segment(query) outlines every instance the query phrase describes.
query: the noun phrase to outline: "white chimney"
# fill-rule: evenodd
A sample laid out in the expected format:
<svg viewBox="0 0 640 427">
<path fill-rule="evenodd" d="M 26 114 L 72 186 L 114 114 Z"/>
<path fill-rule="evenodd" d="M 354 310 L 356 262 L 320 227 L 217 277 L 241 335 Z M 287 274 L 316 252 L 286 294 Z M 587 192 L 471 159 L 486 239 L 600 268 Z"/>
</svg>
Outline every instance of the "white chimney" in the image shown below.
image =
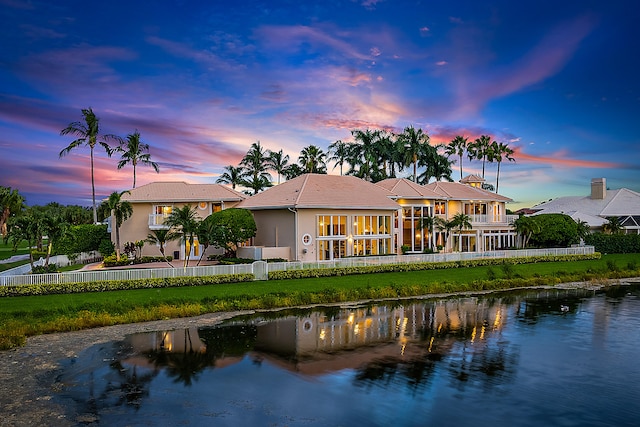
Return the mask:
<svg viewBox="0 0 640 427">
<path fill-rule="evenodd" d="M 606 178 L 593 178 L 591 181 L 591 199 L 598 200 L 603 200 L 606 196 Z"/>
</svg>

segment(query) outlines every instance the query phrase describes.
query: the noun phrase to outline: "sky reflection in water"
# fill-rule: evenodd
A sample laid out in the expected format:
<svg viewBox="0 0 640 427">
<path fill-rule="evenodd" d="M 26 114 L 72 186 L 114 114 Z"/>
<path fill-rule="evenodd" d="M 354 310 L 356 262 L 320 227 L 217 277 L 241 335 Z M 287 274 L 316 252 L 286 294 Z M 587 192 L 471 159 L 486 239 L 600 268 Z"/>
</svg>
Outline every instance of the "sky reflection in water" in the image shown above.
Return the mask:
<svg viewBox="0 0 640 427">
<path fill-rule="evenodd" d="M 498 293 L 483 297 L 471 297 L 291 311 L 235 319 L 213 327 L 130 335 L 125 341 L 90 348 L 67 364 L 60 378 L 66 389 L 58 398 L 69 407 L 69 417 L 109 425 L 338 425 L 414 426 L 441 423 L 445 425 L 636 425 L 640 417 L 640 370 L 636 369 L 640 336 L 640 288 L 622 287 L 603 293 L 575 290 Z"/>
</svg>

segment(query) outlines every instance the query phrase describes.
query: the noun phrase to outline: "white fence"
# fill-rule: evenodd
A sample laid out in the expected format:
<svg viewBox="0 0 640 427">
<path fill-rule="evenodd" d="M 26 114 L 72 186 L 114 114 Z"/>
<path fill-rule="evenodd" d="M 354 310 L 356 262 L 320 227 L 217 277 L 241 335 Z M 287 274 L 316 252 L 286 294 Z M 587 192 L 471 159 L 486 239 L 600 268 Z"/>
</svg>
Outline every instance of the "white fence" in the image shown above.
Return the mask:
<svg viewBox="0 0 640 427">
<path fill-rule="evenodd" d="M 327 261 L 309 262 L 295 262 L 267 263 L 260 261 L 250 264 L 222 265 L 179 268 L 164 268 L 146 269 L 142 268 L 67 272 L 63 273 L 7 275 L 0 276 L 0 285 L 49 284 L 119 280 L 177 277 L 189 277 L 208 276 L 226 274 L 254 274 L 260 278 L 267 278 L 269 271 L 279 271 L 307 269 L 362 266 L 388 264 L 402 264 L 420 262 L 441 262 L 471 260 L 491 258 L 505 258 L 556 255 L 573 255 L 594 254 L 594 246 L 577 246 L 579 247 L 494 251 L 478 253 L 474 252 L 464 252 L 437 254 L 421 254 L 369 257 L 346 258 Z"/>
<path fill-rule="evenodd" d="M 97 261 L 101 261 L 103 258 L 101 254 L 97 251 L 79 254 L 74 257 L 70 258 L 66 255 L 51 256 L 49 260 L 49 264 L 54 264 L 60 267 L 65 267 L 74 264 L 85 264 Z M 10 276 L 25 275 L 31 272 L 31 267 L 30 263 L 29 263 L 0 272 L 0 285 L 2 284 L 3 276 Z M 34 266 L 44 266 L 47 261 L 43 258 L 34 261 Z"/>
</svg>

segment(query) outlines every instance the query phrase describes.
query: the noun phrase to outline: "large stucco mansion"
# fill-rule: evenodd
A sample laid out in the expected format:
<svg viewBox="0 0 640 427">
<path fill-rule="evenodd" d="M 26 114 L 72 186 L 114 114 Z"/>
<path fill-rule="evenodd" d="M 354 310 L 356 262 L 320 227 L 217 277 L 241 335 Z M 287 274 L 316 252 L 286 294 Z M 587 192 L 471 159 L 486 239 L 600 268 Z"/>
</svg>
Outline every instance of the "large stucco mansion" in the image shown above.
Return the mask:
<svg viewBox="0 0 640 427">
<path fill-rule="evenodd" d="M 189 184 L 182 182 L 154 182 L 131 190 L 121 197 L 132 204 L 134 214 L 120 226 L 120 242 L 144 240 L 155 229 L 166 228 L 163 221 L 175 209 L 188 205 L 197 207 L 198 215 L 204 218 L 218 210 L 236 207 L 252 211 L 257 227 L 257 234 L 242 252 L 255 259 L 278 258 L 303 261 L 317 261 L 356 256 L 368 256 L 407 253 L 420 253 L 432 250 L 471 252 L 480 252 L 516 246 L 516 235 L 510 223 L 518 216 L 506 215 L 505 203 L 512 199 L 482 189 L 483 179 L 472 174 L 459 182 L 436 182 L 426 185 L 419 185 L 409 180 L 397 178 L 384 180 L 375 184 L 355 177 L 318 174 L 305 174 L 270 188 L 253 196 L 247 196 L 221 184 Z M 447 237 L 445 230 L 421 228 L 425 217 L 439 217 L 449 220 L 459 212 L 469 216 L 472 229 L 451 230 Z M 165 254 L 185 257 L 185 246 L 179 242 L 169 242 Z M 203 249 L 197 242 L 190 250 L 191 257 L 200 256 Z M 147 246 L 144 252 L 151 254 L 152 250 Z M 214 253 L 215 248 L 208 248 L 208 252 Z"/>
</svg>

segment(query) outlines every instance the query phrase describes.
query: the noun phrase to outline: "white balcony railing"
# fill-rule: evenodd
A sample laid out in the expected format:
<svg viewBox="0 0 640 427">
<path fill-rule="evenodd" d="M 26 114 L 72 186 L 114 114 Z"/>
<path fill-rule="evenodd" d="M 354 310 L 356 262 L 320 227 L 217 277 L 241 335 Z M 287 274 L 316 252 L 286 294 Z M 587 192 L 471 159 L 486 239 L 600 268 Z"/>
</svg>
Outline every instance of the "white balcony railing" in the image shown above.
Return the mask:
<svg viewBox="0 0 640 427">
<path fill-rule="evenodd" d="M 164 223 L 164 222 L 169 215 L 165 214 L 149 214 L 149 218 L 148 223 L 150 229 L 159 229 L 168 228 Z"/>
<path fill-rule="evenodd" d="M 482 214 L 478 215 L 468 215 L 471 219 L 472 224 L 511 224 L 514 220 L 518 218 L 518 215 L 505 215 Z"/>
</svg>

